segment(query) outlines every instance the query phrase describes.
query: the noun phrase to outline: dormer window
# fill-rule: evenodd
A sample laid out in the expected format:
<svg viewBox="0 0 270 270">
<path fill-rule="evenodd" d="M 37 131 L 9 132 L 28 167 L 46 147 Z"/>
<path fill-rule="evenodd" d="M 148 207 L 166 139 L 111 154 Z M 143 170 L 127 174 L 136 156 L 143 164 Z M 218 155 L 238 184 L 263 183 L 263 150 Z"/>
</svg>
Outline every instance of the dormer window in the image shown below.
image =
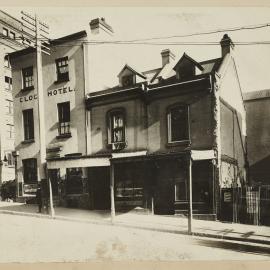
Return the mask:
<svg viewBox="0 0 270 270">
<path fill-rule="evenodd" d="M 135 80 L 133 73 L 132 75 L 123 76 L 122 79 L 122 86 L 126 87 L 129 86 L 130 86 L 136 83 Z"/>
<path fill-rule="evenodd" d="M 129 87 L 136 84 L 137 83 L 143 82 L 146 80 L 146 76 L 132 68 L 129 65 L 125 65 L 124 67 L 118 75 L 119 79 L 119 85 L 122 87 Z"/>
<path fill-rule="evenodd" d="M 197 62 L 186 54 L 184 53 L 180 60 L 178 62 L 174 67 L 173 69 L 176 71 L 176 75 L 177 79 L 184 80 L 182 81 L 188 80 L 195 76 L 196 75 L 196 71 L 199 71 L 197 70 L 203 71 L 203 68 L 200 63 Z"/>
</svg>

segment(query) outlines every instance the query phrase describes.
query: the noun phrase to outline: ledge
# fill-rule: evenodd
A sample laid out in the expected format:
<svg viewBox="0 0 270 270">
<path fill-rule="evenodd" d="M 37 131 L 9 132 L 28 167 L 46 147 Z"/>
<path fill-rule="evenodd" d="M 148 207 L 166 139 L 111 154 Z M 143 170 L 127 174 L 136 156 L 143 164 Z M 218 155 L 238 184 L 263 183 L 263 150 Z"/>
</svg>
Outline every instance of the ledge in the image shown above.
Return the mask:
<svg viewBox="0 0 270 270">
<path fill-rule="evenodd" d="M 182 140 L 184 141 L 169 142 L 167 142 L 166 146 L 168 147 L 183 146 L 189 146 L 191 145 L 191 141 L 189 140 Z"/>
<path fill-rule="evenodd" d="M 34 90 L 34 86 L 29 86 L 31 87 L 22 88 L 21 91 L 23 92 L 27 91 Z"/>
<path fill-rule="evenodd" d="M 56 136 L 57 139 L 68 138 L 72 137 L 71 133 L 65 133 L 67 134 L 63 134 Z"/>
<path fill-rule="evenodd" d="M 28 139 L 30 140 L 25 140 L 20 143 L 24 144 L 28 144 L 33 143 L 36 141 L 33 139 Z"/>
<path fill-rule="evenodd" d="M 58 84 L 66 82 L 69 82 L 70 81 L 69 77 L 68 79 L 58 80 L 54 81 L 54 84 Z"/>
</svg>

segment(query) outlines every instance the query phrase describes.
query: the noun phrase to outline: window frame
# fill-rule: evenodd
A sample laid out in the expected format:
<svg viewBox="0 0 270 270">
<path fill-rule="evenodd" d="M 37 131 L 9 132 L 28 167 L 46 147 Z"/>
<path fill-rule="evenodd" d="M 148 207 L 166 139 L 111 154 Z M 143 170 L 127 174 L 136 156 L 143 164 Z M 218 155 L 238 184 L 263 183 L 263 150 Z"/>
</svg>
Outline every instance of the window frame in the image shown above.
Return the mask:
<svg viewBox="0 0 270 270">
<path fill-rule="evenodd" d="M 7 132 L 8 134 L 7 139 L 14 139 L 15 137 L 15 133 L 14 124 L 6 124 L 7 128 Z"/>
<path fill-rule="evenodd" d="M 11 68 L 10 63 L 9 57 L 10 56 L 6 55 L 4 57 L 4 66 L 5 68 L 9 68 L 10 69 Z"/>
<path fill-rule="evenodd" d="M 32 141 L 34 141 L 35 136 L 34 127 L 34 112 L 33 108 L 31 108 L 22 111 L 23 121 L 24 139 L 25 142 Z M 32 119 L 29 118 L 29 113 L 31 112 Z"/>
<path fill-rule="evenodd" d="M 23 167 L 23 180 L 24 184 L 36 184 L 38 182 L 37 171 L 37 159 L 35 158 L 29 158 L 27 159 L 23 159 L 22 161 Z M 32 162 L 34 163 L 30 165 L 30 167 L 28 163 Z M 26 172 L 26 168 L 29 169 L 30 170 Z M 30 179 L 30 181 L 25 181 L 26 179 Z M 30 175 L 31 175 L 31 177 L 27 177 Z M 25 165 L 27 164 L 27 166 Z M 26 167 L 28 166 L 28 168 Z"/>
<path fill-rule="evenodd" d="M 4 106 L 8 109 L 7 110 L 6 114 L 11 115 L 15 114 L 14 113 L 14 101 L 9 99 L 6 99 L 6 104 L 8 105 Z"/>
<path fill-rule="evenodd" d="M 9 37 L 9 30 L 7 28 L 3 27 L 2 32 L 3 35 L 7 37 Z M 6 33 L 7 34 L 4 34 L 4 30 Z"/>
<path fill-rule="evenodd" d="M 55 59 L 56 69 L 56 82 L 62 82 L 69 81 L 69 60 L 68 56 L 64 56 L 66 57 L 63 57 Z M 63 73 L 61 72 L 60 71 L 61 68 L 67 68 L 67 71 Z M 66 62 L 63 66 L 62 64 L 63 60 L 65 62 Z"/>
<path fill-rule="evenodd" d="M 126 144 L 127 139 L 126 136 L 127 123 L 126 122 L 126 110 L 123 108 L 116 108 L 109 110 L 107 113 L 107 133 L 108 145 L 119 144 Z M 122 134 L 123 140 L 121 141 L 114 141 L 113 138 L 114 138 L 113 133 L 116 129 L 119 130 L 120 128 L 112 128 L 113 120 L 113 116 L 117 115 L 115 114 L 122 114 L 123 118 L 123 128 L 122 126 L 123 136 Z"/>
<path fill-rule="evenodd" d="M 6 76 L 4 76 L 5 82 L 5 90 L 12 91 L 13 90 L 12 81 L 12 77 Z"/>
<path fill-rule="evenodd" d="M 29 67 L 22 68 L 22 90 L 33 90 L 34 88 L 34 73 L 33 66 L 27 66 Z M 27 72 L 28 71 L 32 70 L 30 71 L 32 71 L 32 75 L 28 75 Z M 26 85 L 29 84 L 31 85 Z"/>
<path fill-rule="evenodd" d="M 14 40 L 16 39 L 16 35 L 15 32 L 11 31 L 10 30 L 9 37 Z"/>
<path fill-rule="evenodd" d="M 188 104 L 181 103 L 177 103 L 167 107 L 166 113 L 167 131 L 167 143 L 170 147 L 170 145 L 174 145 L 186 143 L 190 144 L 190 109 Z M 183 138 L 179 140 L 172 140 L 172 131 L 171 114 L 174 109 L 178 109 L 176 108 L 184 108 L 186 112 L 186 127 L 184 128 L 187 128 L 187 138 Z"/>
<path fill-rule="evenodd" d="M 66 102 L 57 103 L 58 121 L 58 138 L 67 137 L 71 137 L 71 114 L 70 105 L 70 101 L 66 101 Z M 68 105 L 68 117 L 63 114 L 65 113 L 64 111 L 65 105 Z M 67 117 L 69 121 L 63 121 L 65 117 Z M 62 133 L 62 127 L 64 131 Z"/>
</svg>

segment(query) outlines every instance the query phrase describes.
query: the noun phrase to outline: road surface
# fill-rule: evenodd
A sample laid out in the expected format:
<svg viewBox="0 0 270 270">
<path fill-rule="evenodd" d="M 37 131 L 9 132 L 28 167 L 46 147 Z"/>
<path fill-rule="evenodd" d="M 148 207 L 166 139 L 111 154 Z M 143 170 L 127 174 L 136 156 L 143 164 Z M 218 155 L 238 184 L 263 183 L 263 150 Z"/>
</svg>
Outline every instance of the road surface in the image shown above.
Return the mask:
<svg viewBox="0 0 270 270">
<path fill-rule="evenodd" d="M 169 261 L 192 260 L 268 260 L 270 257 L 270 247 L 252 244 L 248 245 L 243 243 L 227 242 L 202 238 L 186 236 L 177 234 L 118 227 L 109 225 L 101 225 L 48 219 L 42 218 L 0 214 L 0 263 L 9 262 L 76 262 L 122 260 L 140 260 Z"/>
</svg>

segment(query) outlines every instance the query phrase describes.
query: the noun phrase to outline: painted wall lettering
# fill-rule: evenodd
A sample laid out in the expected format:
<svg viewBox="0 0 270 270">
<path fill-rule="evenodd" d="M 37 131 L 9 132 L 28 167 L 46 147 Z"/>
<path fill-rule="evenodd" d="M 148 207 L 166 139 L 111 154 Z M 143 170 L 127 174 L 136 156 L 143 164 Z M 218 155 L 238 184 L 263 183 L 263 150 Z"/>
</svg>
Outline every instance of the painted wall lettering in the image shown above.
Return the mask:
<svg viewBox="0 0 270 270">
<path fill-rule="evenodd" d="M 70 87 L 64 87 L 60 88 L 48 91 L 48 97 L 53 96 L 60 94 L 66 94 L 66 93 L 75 91 L 75 89 L 71 89 Z"/>
<path fill-rule="evenodd" d="M 33 94 L 35 95 L 23 96 L 25 97 L 20 97 L 20 102 L 24 102 L 31 101 L 37 99 L 37 94 Z"/>
</svg>

